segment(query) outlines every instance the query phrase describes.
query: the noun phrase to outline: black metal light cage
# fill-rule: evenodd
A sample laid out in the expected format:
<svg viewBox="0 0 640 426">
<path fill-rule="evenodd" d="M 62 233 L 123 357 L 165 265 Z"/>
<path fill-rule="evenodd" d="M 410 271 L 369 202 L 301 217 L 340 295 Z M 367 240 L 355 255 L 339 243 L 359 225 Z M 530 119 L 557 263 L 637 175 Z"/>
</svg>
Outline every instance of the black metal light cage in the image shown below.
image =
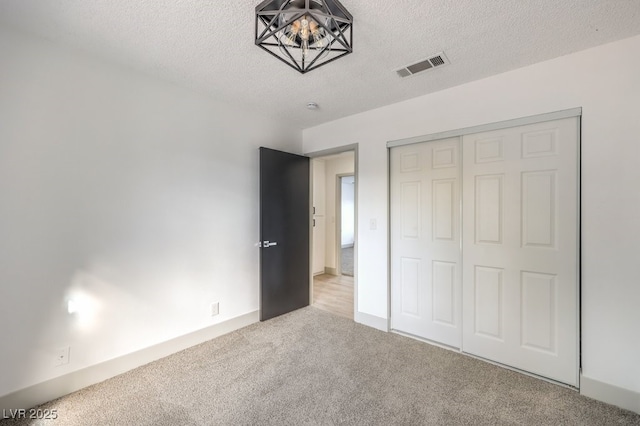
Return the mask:
<svg viewBox="0 0 640 426">
<path fill-rule="evenodd" d="M 335 60 L 352 52 L 352 29 L 353 17 L 338 0 L 267 0 L 256 6 L 255 44 L 303 74 Z M 305 16 L 314 20 L 323 31 L 327 43 L 320 49 L 309 49 L 307 56 L 302 54 L 302 40 L 297 35 L 291 44 L 284 43 L 282 39 L 293 22 Z"/>
</svg>

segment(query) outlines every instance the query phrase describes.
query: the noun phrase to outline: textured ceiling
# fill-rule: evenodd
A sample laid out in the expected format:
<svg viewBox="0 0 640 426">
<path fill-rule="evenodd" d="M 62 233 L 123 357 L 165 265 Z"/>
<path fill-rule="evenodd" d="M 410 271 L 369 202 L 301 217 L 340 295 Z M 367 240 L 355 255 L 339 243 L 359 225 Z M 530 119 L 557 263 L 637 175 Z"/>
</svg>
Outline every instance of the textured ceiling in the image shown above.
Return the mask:
<svg viewBox="0 0 640 426">
<path fill-rule="evenodd" d="M 397 102 L 605 43 L 640 34 L 640 0 L 341 0 L 354 17 L 354 53 L 303 76 L 254 45 L 254 10 L 259 0 L 0 0 L 0 23 L 45 37 L 180 84 L 209 92 L 215 99 L 253 110 L 265 111 L 275 117 L 285 117 L 301 129 L 349 115 Z M 452 64 L 404 79 L 399 78 L 394 70 L 443 50 Z M 305 107 L 309 101 L 318 102 L 320 109 L 309 112 Z"/>
</svg>

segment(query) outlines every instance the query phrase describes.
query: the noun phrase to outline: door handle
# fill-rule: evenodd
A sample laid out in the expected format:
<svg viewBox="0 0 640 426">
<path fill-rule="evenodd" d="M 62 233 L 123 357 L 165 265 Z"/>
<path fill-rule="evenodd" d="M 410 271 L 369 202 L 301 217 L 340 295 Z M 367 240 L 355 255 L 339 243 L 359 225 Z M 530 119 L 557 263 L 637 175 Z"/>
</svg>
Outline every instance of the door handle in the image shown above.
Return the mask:
<svg viewBox="0 0 640 426">
<path fill-rule="evenodd" d="M 277 244 L 277 242 L 271 242 L 267 240 L 263 242 L 262 247 L 264 248 L 268 248 L 272 246 L 276 246 Z"/>
</svg>

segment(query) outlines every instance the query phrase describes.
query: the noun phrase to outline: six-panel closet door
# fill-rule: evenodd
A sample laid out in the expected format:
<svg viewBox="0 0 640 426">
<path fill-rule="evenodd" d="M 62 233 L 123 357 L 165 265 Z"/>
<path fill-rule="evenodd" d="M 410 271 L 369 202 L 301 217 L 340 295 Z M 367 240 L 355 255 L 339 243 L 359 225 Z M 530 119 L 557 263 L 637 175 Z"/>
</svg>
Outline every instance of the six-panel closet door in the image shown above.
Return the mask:
<svg viewBox="0 0 640 426">
<path fill-rule="evenodd" d="M 460 251 L 460 147 L 459 137 L 435 142 L 402 146 L 391 150 L 391 229 L 392 313 L 391 317 L 393 329 L 457 348 L 461 347 L 461 307 L 462 301 Z"/>
<path fill-rule="evenodd" d="M 578 378 L 578 118 L 559 120 L 464 136 L 463 145 L 463 351 L 575 386 Z"/>
<path fill-rule="evenodd" d="M 579 118 L 567 118 L 449 139 L 395 147 L 391 151 L 391 326 L 395 330 L 461 349 L 465 352 L 571 385 L 578 386 L 578 154 Z"/>
</svg>

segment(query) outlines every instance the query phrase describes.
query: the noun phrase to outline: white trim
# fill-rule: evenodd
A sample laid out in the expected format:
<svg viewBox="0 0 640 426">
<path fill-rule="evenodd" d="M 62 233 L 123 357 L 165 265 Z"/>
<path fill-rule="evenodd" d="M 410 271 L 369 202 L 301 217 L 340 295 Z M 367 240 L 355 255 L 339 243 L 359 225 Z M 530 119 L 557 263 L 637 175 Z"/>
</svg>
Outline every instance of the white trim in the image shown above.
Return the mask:
<svg viewBox="0 0 640 426">
<path fill-rule="evenodd" d="M 259 321 L 259 311 L 253 311 L 226 321 L 158 344 L 111 360 L 85 368 L 20 390 L 0 397 L 0 410 L 28 409 L 116 376 L 138 367 L 188 348 L 255 323 Z"/>
<path fill-rule="evenodd" d="M 580 394 L 587 397 L 591 398 L 629 410 L 640 414 L 640 392 L 637 392 L 612 385 L 581 375 L 580 378 Z"/>
<path fill-rule="evenodd" d="M 351 151 L 354 151 L 354 159 L 357 164 L 357 156 L 358 144 L 352 144 L 341 146 L 331 148 L 318 151 L 310 152 L 303 154 L 306 156 L 313 158 L 318 158 L 333 155 L 340 154 Z"/>
<path fill-rule="evenodd" d="M 377 329 L 381 331 L 389 332 L 388 319 L 379 317 L 358 311 L 356 311 L 354 317 L 354 321 L 361 324 Z"/>
<path fill-rule="evenodd" d="M 536 115 L 497 122 L 448 131 L 402 139 L 387 142 L 386 146 L 389 148 L 406 145 L 456 137 L 472 134 L 485 132 L 520 126 L 572 117 L 577 117 L 582 115 L 582 107 Z"/>
</svg>

